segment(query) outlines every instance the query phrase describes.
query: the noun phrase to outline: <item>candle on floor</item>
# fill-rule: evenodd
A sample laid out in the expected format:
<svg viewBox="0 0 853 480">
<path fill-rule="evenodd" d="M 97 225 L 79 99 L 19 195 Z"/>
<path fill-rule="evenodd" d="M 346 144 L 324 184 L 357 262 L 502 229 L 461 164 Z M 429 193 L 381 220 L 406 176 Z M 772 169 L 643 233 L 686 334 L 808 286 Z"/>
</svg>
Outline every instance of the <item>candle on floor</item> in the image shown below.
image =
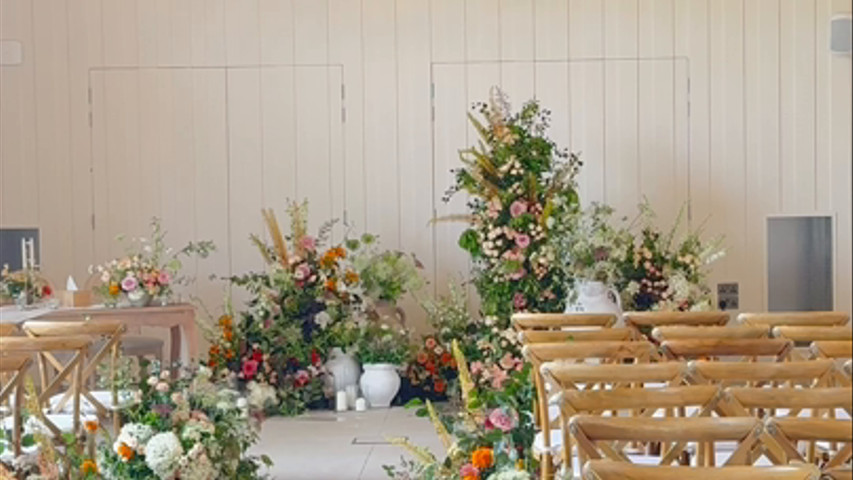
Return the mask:
<svg viewBox="0 0 853 480">
<path fill-rule="evenodd" d="M 336 409 L 339 413 L 347 410 L 347 394 L 344 390 L 339 390 L 336 395 Z"/>
<path fill-rule="evenodd" d="M 357 385 L 347 385 L 345 391 L 346 391 L 347 403 L 348 408 L 354 409 L 356 405 L 356 401 L 358 397 L 358 389 Z"/>
<path fill-rule="evenodd" d="M 367 410 L 367 403 L 365 399 L 363 398 L 359 398 L 356 400 L 355 407 L 356 411 L 361 412 L 363 412 Z"/>
</svg>

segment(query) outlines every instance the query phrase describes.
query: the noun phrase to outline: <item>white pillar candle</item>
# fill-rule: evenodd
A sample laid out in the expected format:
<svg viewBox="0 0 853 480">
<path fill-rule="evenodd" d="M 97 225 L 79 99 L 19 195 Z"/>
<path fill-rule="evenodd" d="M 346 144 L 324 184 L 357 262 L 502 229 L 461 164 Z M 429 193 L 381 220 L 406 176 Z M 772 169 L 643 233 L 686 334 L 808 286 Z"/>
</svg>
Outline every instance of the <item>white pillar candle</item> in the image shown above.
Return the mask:
<svg viewBox="0 0 853 480">
<path fill-rule="evenodd" d="M 336 397 L 336 409 L 339 413 L 347 410 L 347 395 L 345 391 L 342 390 L 337 392 Z"/>
<path fill-rule="evenodd" d="M 358 397 L 358 389 L 357 385 L 348 385 L 345 389 L 347 400 L 347 404 L 348 408 L 353 409 L 355 408 L 356 401 Z"/>
<path fill-rule="evenodd" d="M 29 242 L 29 267 L 33 269 L 35 269 L 36 264 L 35 259 L 35 254 L 34 256 L 35 248 L 34 239 L 30 237 Z"/>
<path fill-rule="evenodd" d="M 26 240 L 27 239 L 21 238 L 21 267 L 22 269 L 26 269 L 27 265 Z"/>
<path fill-rule="evenodd" d="M 355 407 L 356 411 L 361 412 L 363 412 L 367 410 L 367 403 L 365 399 L 363 398 L 359 398 L 356 400 Z"/>
</svg>

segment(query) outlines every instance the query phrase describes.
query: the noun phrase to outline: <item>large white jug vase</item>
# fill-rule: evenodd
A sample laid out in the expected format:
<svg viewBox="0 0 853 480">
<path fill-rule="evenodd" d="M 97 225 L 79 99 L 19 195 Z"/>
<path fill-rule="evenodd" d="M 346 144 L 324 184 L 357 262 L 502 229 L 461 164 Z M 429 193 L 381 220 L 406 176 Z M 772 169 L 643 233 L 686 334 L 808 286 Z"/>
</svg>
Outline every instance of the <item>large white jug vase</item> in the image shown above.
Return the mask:
<svg viewBox="0 0 853 480">
<path fill-rule="evenodd" d="M 334 392 L 345 391 L 347 387 L 358 385 L 361 370 L 358 363 L 352 355 L 343 352 L 341 348 L 336 347 L 331 350 L 329 359 L 325 365 L 328 372 L 332 374 L 330 382 Z"/>
<path fill-rule="evenodd" d="M 401 380 L 396 366 L 388 363 L 382 363 L 378 364 L 365 364 L 363 373 L 360 379 L 360 386 L 362 393 L 369 404 L 370 408 L 388 408 L 399 390 L 401 384 Z"/>
<path fill-rule="evenodd" d="M 605 313 L 613 313 L 620 319 L 622 312 L 620 294 L 613 288 L 609 287 L 601 282 L 597 281 L 577 280 L 575 287 L 576 299 L 573 304 L 567 305 L 566 312 Z"/>
</svg>

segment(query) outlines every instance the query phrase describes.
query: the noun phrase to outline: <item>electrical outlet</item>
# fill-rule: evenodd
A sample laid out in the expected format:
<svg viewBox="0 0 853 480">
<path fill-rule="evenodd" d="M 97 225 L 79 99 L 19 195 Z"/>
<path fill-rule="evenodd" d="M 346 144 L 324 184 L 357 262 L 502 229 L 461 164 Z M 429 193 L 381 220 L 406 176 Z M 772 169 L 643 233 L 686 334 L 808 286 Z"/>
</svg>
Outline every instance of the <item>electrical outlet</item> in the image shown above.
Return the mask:
<svg viewBox="0 0 853 480">
<path fill-rule="evenodd" d="M 718 306 L 720 310 L 735 310 L 739 309 L 739 288 L 738 283 L 719 283 L 717 286 L 717 296 Z"/>
</svg>

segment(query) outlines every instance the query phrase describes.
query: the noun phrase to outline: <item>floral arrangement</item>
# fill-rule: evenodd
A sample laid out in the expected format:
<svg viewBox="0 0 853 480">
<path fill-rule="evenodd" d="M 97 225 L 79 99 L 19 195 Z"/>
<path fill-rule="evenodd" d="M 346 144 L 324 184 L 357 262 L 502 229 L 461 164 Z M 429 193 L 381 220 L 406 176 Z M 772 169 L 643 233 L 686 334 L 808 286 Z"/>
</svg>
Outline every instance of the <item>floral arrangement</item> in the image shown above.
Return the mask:
<svg viewBox="0 0 853 480">
<path fill-rule="evenodd" d="M 251 237 L 266 262 L 266 270 L 230 278 L 233 284 L 248 291 L 251 298 L 247 309 L 239 317 L 229 313 L 219 318 L 212 331 L 208 365 L 222 374 L 234 375 L 243 389 L 253 385 L 256 392 L 276 390 L 278 399 L 274 403 L 281 414 L 290 415 L 301 413 L 309 406 L 324 406 L 331 392 L 325 392 L 326 374 L 323 366 L 331 347 L 349 347 L 354 340 L 359 327 L 353 318 L 360 318 L 363 306 L 359 275 L 346 261 L 349 251 L 342 245 L 325 246 L 335 221 L 323 224 L 315 237 L 307 233 L 308 204 L 291 202 L 287 209 L 290 220 L 290 235 L 284 236 L 272 211 L 263 212 L 272 243 L 268 245 L 256 235 Z"/>
<path fill-rule="evenodd" d="M 457 365 L 448 344 L 441 344 L 435 335 L 428 335 L 423 338 L 420 344 L 416 347 L 414 355 L 405 371 L 405 378 L 412 389 L 417 391 L 420 396 L 436 399 L 443 399 L 448 391 L 449 383 L 457 376 Z"/>
<path fill-rule="evenodd" d="M 689 231 L 679 238 L 678 233 L 682 228 L 684 208 L 669 231 L 663 232 L 654 225 L 655 216 L 647 202 L 640 206 L 639 223 L 642 229 L 636 240 L 628 244 L 621 272 L 622 277 L 619 287 L 622 292 L 624 308 L 632 310 L 708 310 L 713 308 L 711 290 L 707 283 L 708 271 L 707 266 L 724 255 L 720 237 L 707 244 L 700 239 L 701 231 Z"/>
<path fill-rule="evenodd" d="M 4 265 L 0 273 L 0 297 L 14 300 L 23 304 L 33 304 L 52 296 L 53 291 L 47 280 L 42 277 L 36 270 L 30 268 L 12 272 L 9 271 L 8 265 Z"/>
<path fill-rule="evenodd" d="M 124 257 L 112 260 L 104 264 L 90 267 L 90 273 L 98 272 L 100 284 L 96 289 L 108 305 L 115 305 L 124 297 L 136 304 L 143 305 L 155 297 L 165 301 L 172 295 L 176 284 L 187 283 L 188 279 L 179 276 L 183 264 L 181 257 L 197 256 L 204 259 L 217 248 L 212 241 L 190 242 L 180 250 L 176 251 L 166 246 L 165 239 L 166 233 L 162 228 L 159 218 L 154 217 L 151 222 L 152 236 L 150 240 L 143 238 L 133 239 L 126 247 L 127 252 Z M 125 240 L 123 236 L 119 236 L 120 242 Z"/>
<path fill-rule="evenodd" d="M 418 270 L 423 268 L 422 264 L 412 255 L 408 255 L 398 251 L 379 251 L 377 237 L 370 234 L 364 234 L 358 239 L 348 239 L 345 244 L 350 253 L 350 262 L 354 271 L 360 276 L 360 284 L 365 298 L 395 303 L 405 294 L 420 289 L 424 282 Z"/>
<path fill-rule="evenodd" d="M 427 450 L 412 444 L 407 439 L 395 439 L 393 443 L 403 447 L 414 456 L 414 461 L 403 460 L 400 466 L 385 466 L 386 472 L 396 480 L 422 479 L 427 480 L 447 479 L 452 480 L 529 480 L 536 467 L 535 459 L 525 450 L 533 438 L 532 423 L 521 418 L 530 416 L 529 405 L 517 402 L 521 398 L 529 398 L 513 390 L 518 385 L 499 391 L 478 390 L 470 375 L 466 359 L 458 343 L 454 341 L 452 346 L 454 357 L 458 363 L 461 401 L 463 407 L 460 411 L 440 414 L 430 402 L 410 402 L 410 406 L 418 408 L 418 416 L 429 416 L 446 450 L 446 457 L 440 460 Z"/>
<path fill-rule="evenodd" d="M 404 368 L 410 356 L 410 333 L 404 329 L 396 330 L 385 324 L 370 322 L 360 328 L 356 344 L 356 355 L 361 364 L 390 364 Z"/>
<path fill-rule="evenodd" d="M 155 372 L 138 385 L 138 402 L 123 412 L 124 424 L 117 436 L 104 442 L 99 448 L 96 469 L 104 479 L 146 478 L 171 479 L 261 479 L 261 464 L 272 464 L 267 457 L 247 457 L 246 450 L 258 440 L 258 424 L 252 414 L 249 402 L 235 390 L 214 381 L 210 369 L 201 365 L 193 375 L 173 382 L 168 371 Z"/>
<path fill-rule="evenodd" d="M 469 113 L 469 119 L 481 137 L 480 146 L 460 151 L 463 167 L 455 171 L 456 183 L 448 190 L 445 201 L 460 190 L 470 195 L 468 203 L 471 215 L 463 217 L 473 225 L 460 235 L 459 245 L 471 254 L 474 261 L 474 281 L 482 302 L 482 310 L 485 315 L 497 317 L 501 327 L 507 328 L 512 311 L 561 311 L 566 297 L 567 278 L 556 260 L 556 252 L 548 239 L 552 228 L 564 212 L 575 208 L 578 199 L 573 180 L 581 165 L 577 156 L 559 148 L 545 134 L 549 124 L 549 112 L 534 101 L 526 103 L 518 113 L 512 115 L 505 95 L 494 88 L 489 104 L 479 104 L 474 107 L 486 120 L 485 125 Z"/>
<path fill-rule="evenodd" d="M 612 287 L 618 284 L 622 278 L 622 268 L 627 247 L 632 244 L 633 239 L 627 228 L 614 226 L 611 219 L 614 211 L 612 207 L 598 203 L 593 203 L 585 209 L 577 208 L 565 211 L 565 216 L 556 223 L 552 238 L 567 277 L 580 280 L 597 281 Z"/>
</svg>

